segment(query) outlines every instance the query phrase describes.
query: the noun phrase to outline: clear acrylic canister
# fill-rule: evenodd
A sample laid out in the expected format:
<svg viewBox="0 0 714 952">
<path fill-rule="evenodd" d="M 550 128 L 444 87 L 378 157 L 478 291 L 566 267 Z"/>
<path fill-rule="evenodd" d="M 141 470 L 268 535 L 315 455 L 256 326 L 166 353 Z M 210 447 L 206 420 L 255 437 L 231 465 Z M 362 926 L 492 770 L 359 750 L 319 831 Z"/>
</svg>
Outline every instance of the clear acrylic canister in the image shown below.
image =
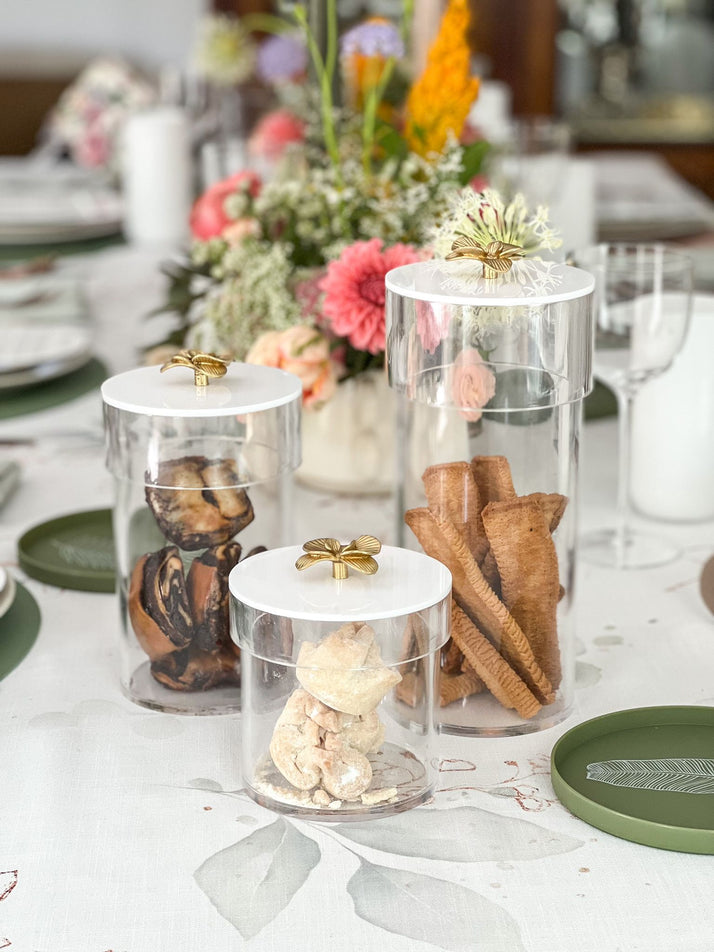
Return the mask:
<svg viewBox="0 0 714 952">
<path fill-rule="evenodd" d="M 431 261 L 397 268 L 387 274 L 387 351 L 390 386 L 399 393 L 397 539 L 443 561 L 453 574 L 452 638 L 441 656 L 440 714 L 442 731 L 474 735 L 515 734 L 539 730 L 564 720 L 571 708 L 574 683 L 573 609 L 579 439 L 583 399 L 592 387 L 592 276 L 576 268 L 536 261 L 517 262 L 511 270 L 494 278 L 483 277 L 481 263 Z"/>
<path fill-rule="evenodd" d="M 157 367 L 142 367 L 110 378 L 102 386 L 108 447 L 107 464 L 115 480 L 115 500 L 113 514 L 121 631 L 121 685 L 128 698 L 148 708 L 179 713 L 206 714 L 240 710 L 240 658 L 229 632 L 228 576 L 235 563 L 289 540 L 292 474 L 300 462 L 301 383 L 296 376 L 271 368 L 231 362 L 224 376 L 201 387 L 188 366 L 173 367 L 165 374 Z"/>
<path fill-rule="evenodd" d="M 435 706 L 439 652 L 449 636 L 450 574 L 441 563 L 415 551 L 391 547 L 380 548 L 377 574 L 365 575 L 348 566 L 349 578 L 336 579 L 318 553 L 339 549 L 337 540 L 320 539 L 306 545 L 309 555 L 298 546 L 268 551 L 238 565 L 230 574 L 232 636 L 240 647 L 242 666 L 242 706 L 239 754 L 246 790 L 255 801 L 280 813 L 331 821 L 390 815 L 420 804 L 432 796 L 438 771 Z M 361 537 L 346 546 L 358 561 L 371 559 L 373 537 Z M 296 567 L 299 559 L 317 562 L 302 573 Z"/>
</svg>

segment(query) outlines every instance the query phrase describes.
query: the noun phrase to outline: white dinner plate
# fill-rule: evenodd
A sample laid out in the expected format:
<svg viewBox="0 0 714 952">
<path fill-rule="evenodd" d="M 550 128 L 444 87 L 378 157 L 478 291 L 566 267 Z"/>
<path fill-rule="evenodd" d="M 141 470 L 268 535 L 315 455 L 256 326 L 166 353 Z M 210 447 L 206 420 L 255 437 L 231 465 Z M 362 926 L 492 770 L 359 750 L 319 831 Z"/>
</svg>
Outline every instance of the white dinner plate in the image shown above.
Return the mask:
<svg viewBox="0 0 714 952">
<path fill-rule="evenodd" d="M 45 167 L 14 162 L 0 162 L 0 244 L 33 243 L 84 239 L 117 233 L 122 227 L 122 205 L 119 193 L 100 179 L 77 170 L 67 170 L 60 166 Z"/>
<path fill-rule="evenodd" d="M 2 342 L 0 349 L 0 390 L 39 382 L 66 374 L 86 363 L 91 357 L 91 332 L 89 326 L 67 321 L 35 321 L 24 323 L 17 321 L 0 322 L 0 335 Z"/>
</svg>

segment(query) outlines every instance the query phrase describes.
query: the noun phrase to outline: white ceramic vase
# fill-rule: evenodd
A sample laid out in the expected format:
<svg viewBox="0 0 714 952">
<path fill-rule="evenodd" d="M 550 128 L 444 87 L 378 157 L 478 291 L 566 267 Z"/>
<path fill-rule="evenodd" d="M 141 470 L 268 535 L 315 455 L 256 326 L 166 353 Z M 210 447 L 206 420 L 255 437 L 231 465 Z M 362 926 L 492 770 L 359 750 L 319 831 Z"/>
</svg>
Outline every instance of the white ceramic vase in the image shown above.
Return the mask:
<svg viewBox="0 0 714 952">
<path fill-rule="evenodd" d="M 304 409 L 302 417 L 302 464 L 296 476 L 305 485 L 323 491 L 356 494 L 380 494 L 392 492 L 394 485 L 395 450 L 395 394 L 389 388 L 385 370 L 371 370 L 340 383 L 333 397 L 319 409 Z"/>
</svg>

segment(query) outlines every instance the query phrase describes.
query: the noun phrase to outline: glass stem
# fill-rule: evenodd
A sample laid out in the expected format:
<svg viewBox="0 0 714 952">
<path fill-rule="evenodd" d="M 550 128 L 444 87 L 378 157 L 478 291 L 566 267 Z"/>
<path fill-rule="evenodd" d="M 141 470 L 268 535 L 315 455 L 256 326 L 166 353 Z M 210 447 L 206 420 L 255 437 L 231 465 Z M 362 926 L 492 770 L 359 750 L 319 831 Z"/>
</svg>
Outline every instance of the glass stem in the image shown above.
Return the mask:
<svg viewBox="0 0 714 952">
<path fill-rule="evenodd" d="M 626 560 L 626 550 L 630 532 L 630 487 L 631 437 L 632 413 L 636 391 L 629 387 L 622 390 L 616 390 L 618 409 L 618 477 L 616 517 L 614 537 L 616 567 L 623 568 Z"/>
</svg>

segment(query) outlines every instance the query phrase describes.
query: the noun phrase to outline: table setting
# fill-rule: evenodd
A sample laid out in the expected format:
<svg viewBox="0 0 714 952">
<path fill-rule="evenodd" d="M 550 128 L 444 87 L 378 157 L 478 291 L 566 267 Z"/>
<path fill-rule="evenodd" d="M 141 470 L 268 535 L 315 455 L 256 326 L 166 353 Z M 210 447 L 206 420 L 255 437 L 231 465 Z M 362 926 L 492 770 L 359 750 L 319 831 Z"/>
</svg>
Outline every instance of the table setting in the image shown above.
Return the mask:
<svg viewBox="0 0 714 952">
<path fill-rule="evenodd" d="M 558 229 L 564 218 L 474 178 L 487 170 L 483 140 L 456 142 L 429 112 L 444 54 L 455 64 L 450 119 L 458 133 L 477 93 L 466 54 L 467 4 L 450 0 L 421 77 L 407 91 L 403 127 L 380 100 L 404 54 L 403 34 L 387 22 L 361 24 L 338 44 L 335 20 L 317 43 L 314 17 L 253 25 L 283 43 L 276 59 L 254 50 L 260 64 L 288 61 L 289 43 L 303 43 L 320 81 L 323 108 L 306 144 L 296 138 L 270 166 L 231 169 L 169 223 L 174 234 L 126 229 L 127 242 L 72 255 L 20 253 L 0 270 L 0 479 L 0 802 L 0 947 L 31 952 L 187 952 L 202 948 L 350 952 L 366 949 L 508 952 L 708 952 L 714 932 L 714 510 L 711 505 L 714 396 L 706 363 L 714 296 L 670 233 L 619 238 Z M 337 66 L 357 124 L 339 127 L 329 69 Z M 617 525 L 610 558 L 593 557 L 588 541 Z M 667 556 L 636 558 L 639 532 L 655 537 Z M 439 157 L 433 167 L 419 150 L 428 131 Z M 592 214 L 606 224 L 612 213 L 594 195 Z M 605 411 L 592 400 L 596 381 L 611 401 Z M 331 203 L 344 187 L 347 197 L 334 217 Z"/>
</svg>

